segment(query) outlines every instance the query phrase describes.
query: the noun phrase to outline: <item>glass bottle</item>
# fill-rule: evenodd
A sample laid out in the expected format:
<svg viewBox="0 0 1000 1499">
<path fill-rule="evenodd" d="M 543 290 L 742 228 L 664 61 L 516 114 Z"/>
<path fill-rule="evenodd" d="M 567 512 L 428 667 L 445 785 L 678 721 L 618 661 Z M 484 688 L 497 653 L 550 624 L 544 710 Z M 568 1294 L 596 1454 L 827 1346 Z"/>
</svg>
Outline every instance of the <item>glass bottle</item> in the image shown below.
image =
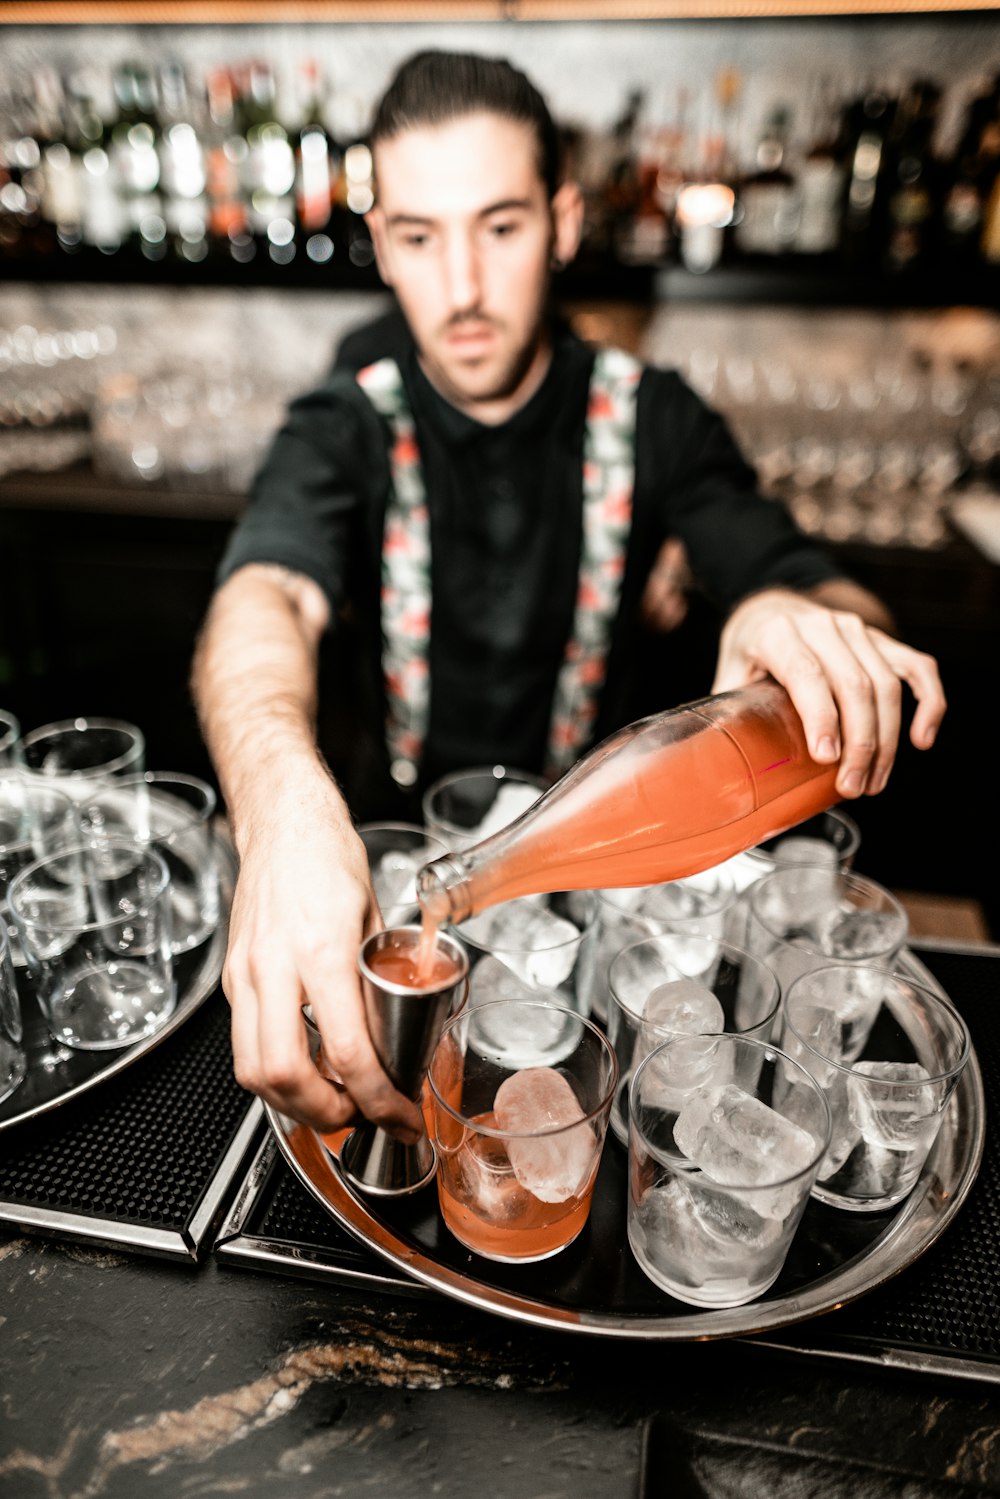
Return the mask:
<svg viewBox="0 0 1000 1499">
<path fill-rule="evenodd" d="M 787 693 L 775 681 L 767 680 L 638 721 L 599 744 L 511 825 L 467 850 L 435 860 L 419 873 L 420 902 L 431 920 L 459 922 L 489 906 L 528 894 L 575 889 L 652 885 L 683 877 L 714 865 L 832 805 L 838 765 L 819 765 L 808 754 L 802 725 Z"/>
<path fill-rule="evenodd" d="M 798 205 L 795 179 L 785 164 L 789 119 L 787 110 L 779 106 L 768 117 L 756 151 L 755 170 L 744 178 L 738 193 L 743 215 L 736 227 L 735 237 L 738 248 L 744 254 L 778 255 L 790 249 L 796 232 Z"/>
</svg>

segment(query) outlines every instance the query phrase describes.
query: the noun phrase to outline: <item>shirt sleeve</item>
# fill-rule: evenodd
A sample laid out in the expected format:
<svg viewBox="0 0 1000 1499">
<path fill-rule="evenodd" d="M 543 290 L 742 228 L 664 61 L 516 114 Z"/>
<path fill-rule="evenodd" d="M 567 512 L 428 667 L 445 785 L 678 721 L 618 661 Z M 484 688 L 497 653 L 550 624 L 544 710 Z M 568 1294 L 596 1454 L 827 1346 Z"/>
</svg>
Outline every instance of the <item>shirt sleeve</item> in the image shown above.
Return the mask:
<svg viewBox="0 0 1000 1499">
<path fill-rule="evenodd" d="M 216 576 L 219 583 L 250 562 L 276 564 L 309 577 L 322 589 L 335 615 L 347 598 L 351 548 L 357 543 L 359 510 L 384 459 L 384 444 L 379 441 L 378 419 L 350 374 L 334 373 L 321 388 L 294 400 L 253 482 L 247 505 L 231 534 Z"/>
<path fill-rule="evenodd" d="M 842 575 L 825 550 L 801 532 L 784 504 L 761 494 L 754 471 L 743 456 L 723 417 L 713 411 L 672 371 L 652 371 L 640 391 L 648 410 L 639 414 L 640 432 L 648 421 L 655 468 L 654 480 L 662 506 L 662 535 L 675 535 L 684 542 L 693 572 L 704 591 L 721 608 L 728 609 L 746 594 L 771 585 L 803 589 Z"/>
</svg>

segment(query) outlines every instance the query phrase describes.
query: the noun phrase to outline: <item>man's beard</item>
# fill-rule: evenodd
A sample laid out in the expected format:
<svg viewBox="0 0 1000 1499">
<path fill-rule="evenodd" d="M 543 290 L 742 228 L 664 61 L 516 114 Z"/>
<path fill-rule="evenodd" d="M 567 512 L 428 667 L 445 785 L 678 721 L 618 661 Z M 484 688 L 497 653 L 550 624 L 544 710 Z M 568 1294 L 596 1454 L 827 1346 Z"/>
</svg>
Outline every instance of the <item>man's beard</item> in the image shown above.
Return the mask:
<svg viewBox="0 0 1000 1499">
<path fill-rule="evenodd" d="M 485 368 L 474 365 L 456 369 L 454 364 L 423 356 L 421 361 L 433 382 L 439 386 L 442 394 L 454 404 L 484 404 L 506 400 L 516 393 L 532 366 L 544 341 L 546 324 L 541 320 L 533 338 L 507 355 L 497 367 L 489 358 L 483 361 Z M 492 319 L 477 319 L 478 323 L 485 323 L 502 334 L 502 326 Z M 451 327 L 463 326 L 457 320 Z"/>
</svg>

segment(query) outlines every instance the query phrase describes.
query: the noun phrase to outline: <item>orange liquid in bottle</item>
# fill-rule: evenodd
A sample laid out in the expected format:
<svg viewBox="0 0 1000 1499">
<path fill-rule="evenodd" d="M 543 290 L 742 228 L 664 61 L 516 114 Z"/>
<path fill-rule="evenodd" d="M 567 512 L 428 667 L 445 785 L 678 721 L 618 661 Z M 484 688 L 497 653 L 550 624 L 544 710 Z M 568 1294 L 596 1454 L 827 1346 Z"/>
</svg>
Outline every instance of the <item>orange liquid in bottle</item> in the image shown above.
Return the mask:
<svg viewBox="0 0 1000 1499">
<path fill-rule="evenodd" d="M 451 916 L 458 921 L 493 904 L 540 891 L 651 885 L 692 875 L 780 832 L 835 803 L 838 765 L 819 765 L 810 758 L 800 722 L 784 692 L 773 683 L 760 683 L 742 693 L 723 695 L 636 725 L 599 745 L 514 824 L 452 860 L 465 876 L 451 891 Z M 426 915 L 441 921 L 449 912 L 449 896 L 420 888 L 420 899 Z"/>
</svg>

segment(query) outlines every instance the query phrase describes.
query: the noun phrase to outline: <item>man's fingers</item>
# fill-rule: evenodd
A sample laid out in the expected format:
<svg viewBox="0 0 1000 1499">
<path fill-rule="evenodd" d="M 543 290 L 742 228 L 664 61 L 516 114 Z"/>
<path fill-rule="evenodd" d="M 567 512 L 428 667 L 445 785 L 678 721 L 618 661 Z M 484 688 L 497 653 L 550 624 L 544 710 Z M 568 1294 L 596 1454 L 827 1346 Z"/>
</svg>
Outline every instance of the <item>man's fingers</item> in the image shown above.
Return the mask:
<svg viewBox="0 0 1000 1499">
<path fill-rule="evenodd" d="M 303 983 L 323 1040 L 324 1055 L 329 1065 L 340 1076 L 357 1106 L 364 1115 L 410 1144 L 421 1135 L 422 1121 L 419 1109 L 396 1089 L 380 1064 L 369 1034 L 358 974 L 353 964 L 344 964 L 343 953 L 334 941 L 311 953 L 308 964 L 303 966 Z"/>
<path fill-rule="evenodd" d="M 910 728 L 911 742 L 919 749 L 929 749 L 935 741 L 947 708 L 947 701 L 937 664 L 933 657 L 905 645 L 889 636 L 878 635 L 878 649 L 896 675 L 907 684 L 914 696 L 916 707 Z"/>
</svg>

